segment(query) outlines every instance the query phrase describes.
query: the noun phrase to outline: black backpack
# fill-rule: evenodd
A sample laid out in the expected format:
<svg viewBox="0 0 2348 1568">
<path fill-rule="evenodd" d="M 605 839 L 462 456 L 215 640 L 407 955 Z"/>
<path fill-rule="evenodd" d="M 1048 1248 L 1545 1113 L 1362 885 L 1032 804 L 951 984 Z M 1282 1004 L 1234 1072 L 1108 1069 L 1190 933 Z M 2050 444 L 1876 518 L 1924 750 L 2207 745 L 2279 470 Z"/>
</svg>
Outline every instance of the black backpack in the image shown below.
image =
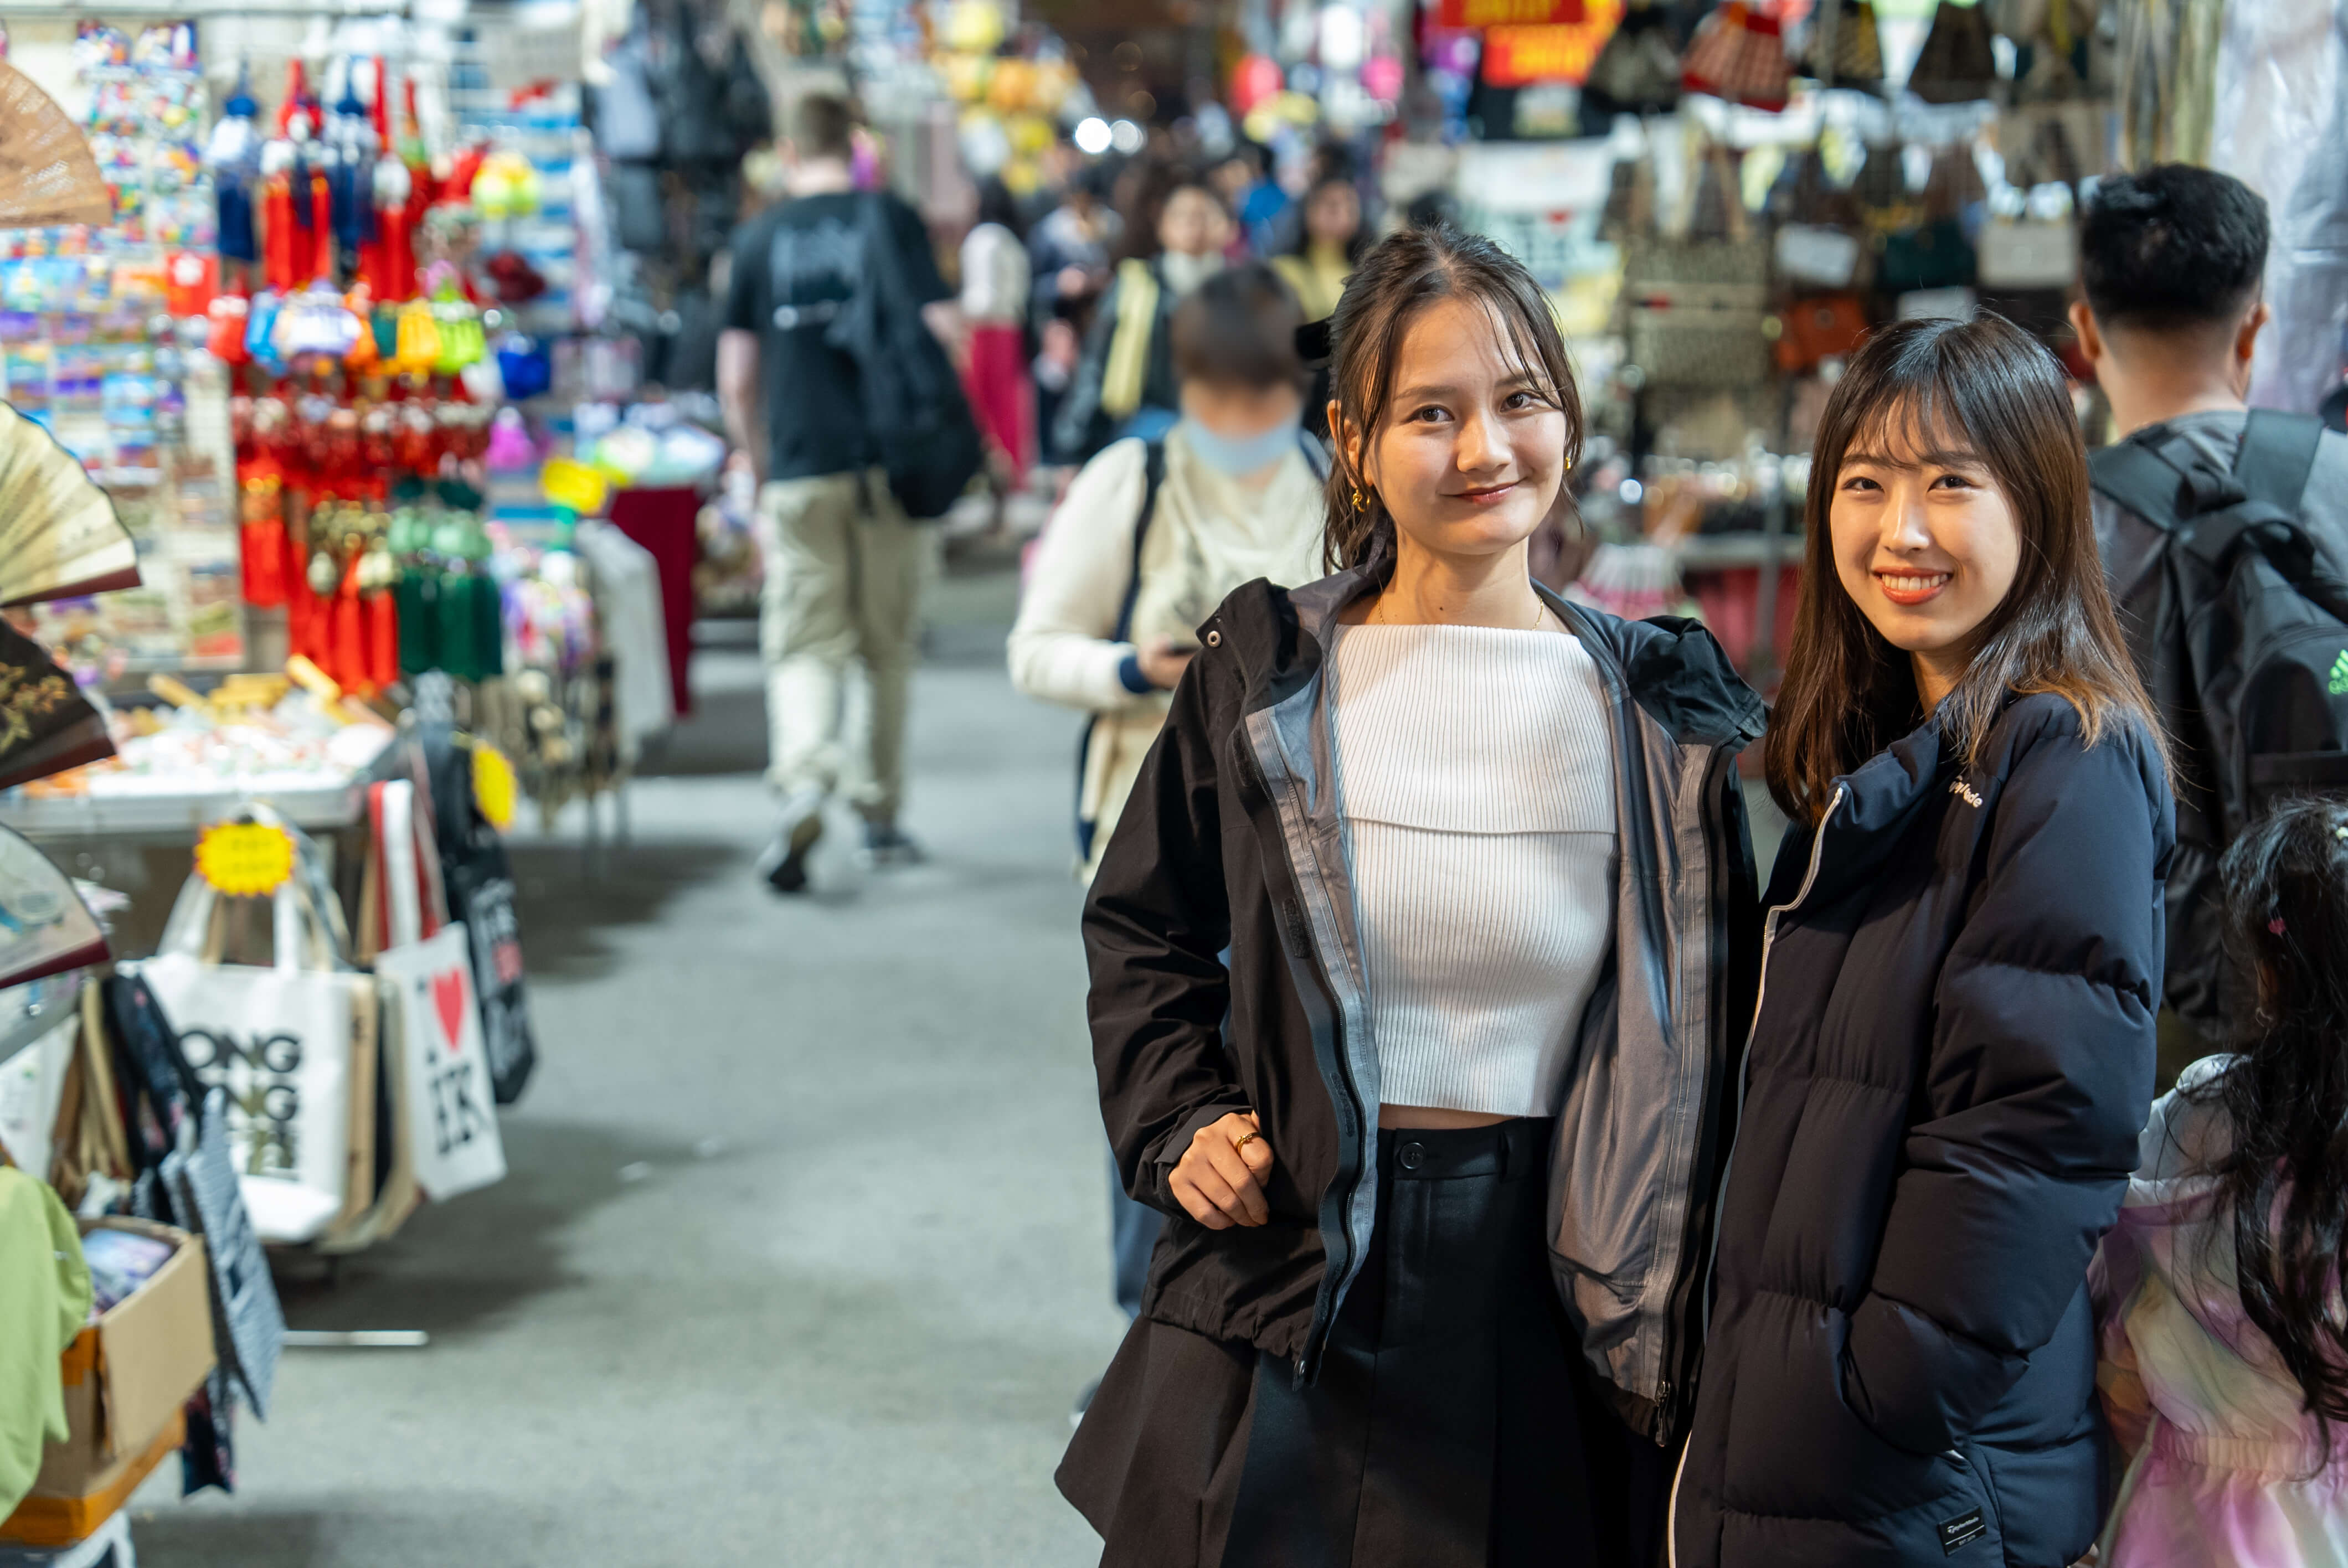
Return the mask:
<svg viewBox="0 0 2348 1568">
<path fill-rule="evenodd" d="M 2096 452 L 2090 459 L 2094 487 L 2167 535 L 2158 549 L 2158 610 L 2147 637 L 2151 692 L 2179 746 L 2178 851 L 2168 883 L 2168 999 L 2178 1011 L 2206 1028 L 2223 1022 L 2223 959 L 2217 919 L 2216 859 L 2239 834 L 2279 799 L 2312 794 L 2348 794 L 2348 585 L 2329 566 L 2301 518 L 2300 506 L 2323 427 L 2312 417 L 2252 411 L 2234 468 L 2219 471 L 2184 437 L 2165 430 L 2132 437 Z"/>
</svg>

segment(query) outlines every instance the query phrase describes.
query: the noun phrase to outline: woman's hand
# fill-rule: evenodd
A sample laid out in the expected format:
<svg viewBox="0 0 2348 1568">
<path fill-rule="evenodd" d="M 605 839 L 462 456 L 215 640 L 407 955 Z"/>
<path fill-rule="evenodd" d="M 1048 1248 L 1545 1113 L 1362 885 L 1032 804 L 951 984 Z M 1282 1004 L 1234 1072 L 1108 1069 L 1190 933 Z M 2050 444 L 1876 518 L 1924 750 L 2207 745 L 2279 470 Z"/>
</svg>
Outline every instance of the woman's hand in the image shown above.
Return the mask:
<svg viewBox="0 0 2348 1568">
<path fill-rule="evenodd" d="M 1170 637 L 1161 636 L 1136 648 L 1136 659 L 1143 676 L 1159 690 L 1170 691 L 1176 687 L 1196 652 L 1195 648 L 1178 645 Z"/>
<path fill-rule="evenodd" d="M 1254 1112 L 1231 1113 L 1200 1131 L 1169 1175 L 1169 1188 L 1191 1217 L 1210 1229 L 1263 1225 L 1270 1217 L 1262 1183 L 1275 1161 L 1272 1151 L 1260 1133 L 1260 1120 Z"/>
</svg>

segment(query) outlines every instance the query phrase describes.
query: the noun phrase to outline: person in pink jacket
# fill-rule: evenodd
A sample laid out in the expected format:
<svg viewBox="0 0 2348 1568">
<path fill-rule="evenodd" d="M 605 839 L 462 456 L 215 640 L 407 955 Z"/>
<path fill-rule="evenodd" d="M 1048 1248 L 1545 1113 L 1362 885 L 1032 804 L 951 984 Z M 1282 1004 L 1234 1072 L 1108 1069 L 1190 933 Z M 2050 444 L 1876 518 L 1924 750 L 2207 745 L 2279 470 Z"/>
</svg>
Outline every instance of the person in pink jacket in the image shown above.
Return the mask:
<svg viewBox="0 0 2348 1568">
<path fill-rule="evenodd" d="M 2099 1551 L 2100 1568 L 2330 1568 L 2348 1563 L 2348 1332 L 2341 1296 L 2341 1252 L 2348 1226 L 2348 804 L 2321 800 L 2287 804 L 2246 831 L 2227 854 L 2221 871 L 2230 947 L 2239 960 L 2244 994 L 2236 1000 L 2238 1052 L 2198 1061 L 2153 1108 L 2127 1196 L 2090 1273 L 2101 1327 L 2098 1382 L 2114 1434 L 2129 1460 Z"/>
</svg>

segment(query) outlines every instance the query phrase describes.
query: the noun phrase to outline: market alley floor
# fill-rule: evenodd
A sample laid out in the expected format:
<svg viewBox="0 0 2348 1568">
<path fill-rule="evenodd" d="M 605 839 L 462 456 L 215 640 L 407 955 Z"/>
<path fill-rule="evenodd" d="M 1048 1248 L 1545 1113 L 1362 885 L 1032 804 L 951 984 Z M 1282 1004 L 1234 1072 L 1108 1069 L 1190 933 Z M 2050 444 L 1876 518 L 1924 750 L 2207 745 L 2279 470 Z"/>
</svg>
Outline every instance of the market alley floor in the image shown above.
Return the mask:
<svg viewBox="0 0 2348 1568">
<path fill-rule="evenodd" d="M 1012 589 L 1003 575 L 947 581 L 916 701 L 910 826 L 933 852 L 930 865 L 866 876 L 826 844 L 814 898 L 778 900 L 752 873 L 769 822 L 757 661 L 743 645 L 703 651 L 695 667 L 701 704 L 632 794 L 633 840 L 591 879 L 574 813 L 561 835 L 516 845 L 540 1072 L 503 1126 L 511 1174 L 501 1185 L 419 1213 L 395 1241 L 344 1263 L 336 1280 L 309 1269 L 286 1279 L 288 1317 L 300 1329 L 427 1329 L 428 1348 L 288 1350 L 269 1422 L 239 1425 L 239 1492 L 180 1501 L 172 1465 L 135 1502 L 134 1534 L 147 1568 L 694 1568 L 716 1564 L 1073 1565 L 1096 1560 L 1095 1538 L 1051 1487 L 1074 1393 L 1107 1362 L 1122 1324 L 1108 1298 L 1103 1161 L 1081 1014 L 1083 972 L 1066 837 L 1075 719 L 1017 698 L 1001 666 Z"/>
</svg>

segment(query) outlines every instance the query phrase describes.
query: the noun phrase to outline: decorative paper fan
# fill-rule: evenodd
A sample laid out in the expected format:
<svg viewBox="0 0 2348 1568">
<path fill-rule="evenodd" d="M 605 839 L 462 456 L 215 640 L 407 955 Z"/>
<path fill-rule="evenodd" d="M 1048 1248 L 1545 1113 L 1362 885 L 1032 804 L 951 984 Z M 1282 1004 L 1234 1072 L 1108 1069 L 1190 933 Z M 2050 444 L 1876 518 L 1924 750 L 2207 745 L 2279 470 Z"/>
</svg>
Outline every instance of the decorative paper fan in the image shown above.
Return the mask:
<svg viewBox="0 0 2348 1568">
<path fill-rule="evenodd" d="M 10 987 L 109 959 L 110 954 L 104 932 L 67 875 L 15 831 L 0 828 L 0 987 Z"/>
<path fill-rule="evenodd" d="M 104 721 L 65 671 L 59 669 L 37 643 L 0 620 L 0 788 L 7 788 L 114 754 L 115 751 Z"/>
<path fill-rule="evenodd" d="M 46 429 L 0 402 L 0 605 L 15 605 L 139 586 L 135 545 L 117 517 L 111 500 L 75 458 Z"/>
<path fill-rule="evenodd" d="M 114 199 L 101 177 L 86 136 L 50 97 L 22 72 L 0 63 L 0 227 L 43 227 L 69 224 L 110 225 L 115 221 Z"/>
</svg>

